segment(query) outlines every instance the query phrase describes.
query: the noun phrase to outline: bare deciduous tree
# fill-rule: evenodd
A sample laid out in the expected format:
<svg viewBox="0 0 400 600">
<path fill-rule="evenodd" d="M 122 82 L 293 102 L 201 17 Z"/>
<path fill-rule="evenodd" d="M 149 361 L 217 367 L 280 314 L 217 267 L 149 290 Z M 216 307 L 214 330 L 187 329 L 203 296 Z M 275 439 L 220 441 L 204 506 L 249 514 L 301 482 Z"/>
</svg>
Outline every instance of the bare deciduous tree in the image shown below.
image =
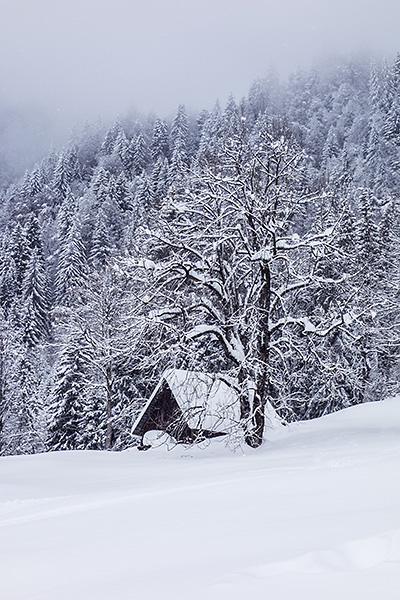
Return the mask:
<svg viewBox="0 0 400 600">
<path fill-rule="evenodd" d="M 335 244 L 335 227 L 329 220 L 329 211 L 323 215 L 324 200 L 310 197 L 303 182 L 304 156 L 283 136 L 274 139 L 265 124 L 250 138 L 244 129 L 226 141 L 218 160 L 212 164 L 198 164 L 195 171 L 187 178 L 187 188 L 171 189 L 158 224 L 144 235 L 151 240 L 146 256 L 139 264 L 150 272 L 150 282 L 146 292 L 146 301 L 150 311 L 147 316 L 157 322 L 184 345 L 200 339 L 210 338 L 222 349 L 227 367 L 233 369 L 239 388 L 242 421 L 246 442 L 254 448 L 262 443 L 265 404 L 274 393 L 278 381 L 275 377 L 277 370 L 290 370 L 287 357 L 302 356 L 305 338 L 324 339 L 339 327 L 345 328 L 352 320 L 346 313 L 345 300 L 349 277 L 327 267 L 338 262 L 338 250 Z M 317 293 L 325 287 L 340 289 L 341 304 L 333 298 L 322 307 L 315 300 Z M 319 208 L 318 220 L 312 213 Z"/>
</svg>

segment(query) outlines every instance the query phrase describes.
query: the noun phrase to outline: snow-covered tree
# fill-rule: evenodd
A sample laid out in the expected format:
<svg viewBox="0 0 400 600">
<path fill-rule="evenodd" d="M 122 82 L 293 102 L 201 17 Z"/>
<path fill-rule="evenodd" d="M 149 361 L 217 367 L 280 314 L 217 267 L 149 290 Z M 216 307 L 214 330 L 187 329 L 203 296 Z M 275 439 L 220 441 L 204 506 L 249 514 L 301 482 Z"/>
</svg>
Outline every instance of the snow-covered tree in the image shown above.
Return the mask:
<svg viewBox="0 0 400 600">
<path fill-rule="evenodd" d="M 59 329 L 61 340 L 61 348 L 55 370 L 49 439 L 48 444 L 53 449 L 90 448 L 112 449 L 116 443 L 120 449 L 130 435 L 124 428 L 133 413 L 136 388 L 132 379 L 132 356 L 135 334 L 132 325 L 129 297 L 129 284 L 114 265 L 106 265 L 99 271 L 92 271 L 81 290 L 81 294 L 72 306 L 66 307 L 60 318 Z"/>
<path fill-rule="evenodd" d="M 189 130 L 188 119 L 184 105 L 180 105 L 171 126 L 170 141 L 171 156 L 170 175 L 170 181 L 173 182 L 175 178 L 187 168 L 189 160 L 188 157 L 188 140 Z"/>
<path fill-rule="evenodd" d="M 87 408 L 88 397 L 85 377 L 87 369 L 88 353 L 84 338 L 78 335 L 69 335 L 67 339 L 60 350 L 57 364 L 55 370 L 49 414 L 47 446 L 50 450 L 60 450 L 83 449 L 87 448 L 87 428 L 90 427 L 93 437 L 89 448 L 102 448 L 98 438 L 101 438 L 100 429 L 101 423 L 97 423 L 93 426 L 94 415 L 88 419 Z"/>
<path fill-rule="evenodd" d="M 21 302 L 23 317 L 24 339 L 29 346 L 33 346 L 46 340 L 50 331 L 50 324 L 49 315 L 50 305 L 48 284 L 46 270 L 43 258 L 40 252 L 34 247 L 27 267 L 22 284 L 22 298 Z"/>
<path fill-rule="evenodd" d="M 277 371 L 291 377 L 287 365 L 289 357 L 302 352 L 299 338 L 323 338 L 336 328 L 347 326 L 343 307 L 332 304 L 324 310 L 306 301 L 324 287 L 345 285 L 346 276 L 331 277 L 317 272 L 322 260 L 329 262 L 334 251 L 334 227 L 313 229 L 305 213 L 312 202 L 302 183 L 302 154 L 284 138 L 273 139 L 268 129 L 263 128 L 249 136 L 244 127 L 234 140 L 230 135 L 225 143 L 223 155 L 214 168 L 200 167 L 188 190 L 182 195 L 173 196 L 164 208 L 164 217 L 158 231 L 147 232 L 154 242 L 150 258 L 155 259 L 152 293 L 156 303 L 151 316 L 185 344 L 201 338 L 210 338 L 218 343 L 240 387 L 241 417 L 247 444 L 256 447 L 262 442 L 265 404 L 276 397 L 278 384 Z"/>
<path fill-rule="evenodd" d="M 5 445 L 7 454 L 33 454 L 44 450 L 44 433 L 45 429 L 43 403 L 41 396 L 41 381 L 44 375 L 42 368 L 40 353 L 30 349 L 24 349 L 21 345 L 16 357 L 12 382 L 11 400 L 9 410 Z"/>
<path fill-rule="evenodd" d="M 168 128 L 166 123 L 160 119 L 156 118 L 154 125 L 152 138 L 150 148 L 151 156 L 154 162 L 160 159 L 162 160 L 168 158 L 169 154 Z"/>
<path fill-rule="evenodd" d="M 133 158 L 133 168 L 136 175 L 139 175 L 145 170 L 149 160 L 148 153 L 148 147 L 147 142 L 143 134 L 141 132 L 137 138 L 135 142 Z"/>
<path fill-rule="evenodd" d="M 60 303 L 64 301 L 71 302 L 71 296 L 79 287 L 83 282 L 87 274 L 88 267 L 85 249 L 82 239 L 81 232 L 81 228 L 77 216 L 75 216 L 72 223 L 61 244 L 60 248 L 55 281 L 57 299 Z"/>
</svg>

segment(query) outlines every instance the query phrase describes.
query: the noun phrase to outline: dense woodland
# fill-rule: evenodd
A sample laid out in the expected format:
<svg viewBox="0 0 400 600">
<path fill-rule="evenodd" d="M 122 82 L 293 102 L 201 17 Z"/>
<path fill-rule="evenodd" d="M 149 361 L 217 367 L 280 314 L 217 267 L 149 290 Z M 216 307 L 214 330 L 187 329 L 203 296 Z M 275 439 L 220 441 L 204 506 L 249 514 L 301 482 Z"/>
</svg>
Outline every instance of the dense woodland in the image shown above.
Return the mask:
<svg viewBox="0 0 400 600">
<path fill-rule="evenodd" d="M 2 186 L 0 206 L 0 455 L 70 449 L 123 449 L 136 443 L 131 434 L 133 420 L 165 369 L 173 367 L 223 374 L 237 387 L 241 417 L 236 436 L 256 448 L 262 441 L 265 402 L 270 401 L 285 422 L 312 418 L 359 403 L 378 400 L 398 389 L 399 376 L 400 120 L 400 55 L 392 63 L 345 59 L 293 75 L 284 85 L 274 77 L 254 82 L 246 98 L 189 116 L 181 105 L 170 122 L 153 115 L 141 120 L 119 118 L 110 129 L 90 125 L 63 150 L 50 153 L 19 181 L 9 184 L 9 173 L 0 173 Z"/>
</svg>

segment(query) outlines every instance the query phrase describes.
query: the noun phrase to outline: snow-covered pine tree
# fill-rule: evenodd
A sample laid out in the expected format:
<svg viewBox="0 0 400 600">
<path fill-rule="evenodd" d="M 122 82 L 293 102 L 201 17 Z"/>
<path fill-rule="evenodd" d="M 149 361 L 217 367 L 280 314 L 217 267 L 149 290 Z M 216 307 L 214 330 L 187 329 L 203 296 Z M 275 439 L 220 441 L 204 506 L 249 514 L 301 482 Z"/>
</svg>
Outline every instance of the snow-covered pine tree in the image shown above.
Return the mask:
<svg viewBox="0 0 400 600">
<path fill-rule="evenodd" d="M 76 150 L 74 146 L 70 146 L 69 148 L 61 151 L 55 168 L 52 182 L 52 186 L 55 192 L 59 202 L 61 202 L 66 197 L 70 190 L 72 182 L 79 177 L 79 165 Z"/>
<path fill-rule="evenodd" d="M 147 141 L 141 132 L 136 139 L 134 148 L 133 161 L 133 167 L 135 175 L 141 175 L 145 171 L 149 161 L 149 153 Z"/>
<path fill-rule="evenodd" d="M 75 333 L 70 333 L 60 349 L 53 379 L 54 380 L 51 397 L 48 420 L 47 448 L 51 450 L 62 450 L 85 449 L 88 443 L 85 429 L 89 427 L 93 434 L 92 447 L 96 446 L 96 438 L 99 442 L 101 422 L 92 423 L 95 419 L 95 413 L 90 417 L 87 410 L 88 397 L 86 376 L 88 359 L 88 352 L 87 345 L 83 336 Z M 96 447 L 101 448 L 101 443 Z"/>
<path fill-rule="evenodd" d="M 189 130 L 188 119 L 184 105 L 180 105 L 171 126 L 170 139 L 170 143 L 171 159 L 169 175 L 170 181 L 171 184 L 179 179 L 182 174 L 186 171 L 189 162 L 188 149 L 188 142 Z"/>
<path fill-rule="evenodd" d="M 39 343 L 47 340 L 50 332 L 50 314 L 49 316 L 50 305 L 48 283 L 44 260 L 40 250 L 34 248 L 31 253 L 22 284 L 22 296 L 21 303 L 22 309 L 23 337 L 28 346 L 32 347 Z"/>
<path fill-rule="evenodd" d="M 16 361 L 13 366 L 12 389 L 10 396 L 10 405 L 8 413 L 7 426 L 5 430 L 5 454 L 34 454 L 45 450 L 44 438 L 45 434 L 44 409 L 40 392 L 40 385 L 43 374 L 42 358 L 39 352 L 19 345 L 15 347 L 16 355 Z"/>
<path fill-rule="evenodd" d="M 156 117 L 154 124 L 152 138 L 150 146 L 150 153 L 154 164 L 159 159 L 168 159 L 169 155 L 169 141 L 168 136 L 169 136 L 167 124 L 162 120 Z"/>
<path fill-rule="evenodd" d="M 61 242 L 60 246 L 55 281 L 56 294 L 58 303 L 70 303 L 73 297 L 79 290 L 79 288 L 83 283 L 87 275 L 88 267 L 86 253 L 81 234 L 81 227 L 77 215 L 75 215 L 68 231 L 65 235 Z"/>
</svg>

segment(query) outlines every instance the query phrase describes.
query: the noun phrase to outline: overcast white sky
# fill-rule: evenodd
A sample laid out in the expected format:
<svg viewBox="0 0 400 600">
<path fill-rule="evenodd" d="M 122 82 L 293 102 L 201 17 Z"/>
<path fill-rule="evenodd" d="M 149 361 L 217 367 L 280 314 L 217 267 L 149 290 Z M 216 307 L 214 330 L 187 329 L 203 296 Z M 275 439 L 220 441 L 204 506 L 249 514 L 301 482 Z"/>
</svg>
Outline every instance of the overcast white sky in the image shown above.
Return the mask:
<svg viewBox="0 0 400 600">
<path fill-rule="evenodd" d="M 132 107 L 143 113 L 154 111 L 164 116 L 174 112 L 178 104 L 183 102 L 190 108 L 199 109 L 212 106 L 218 97 L 223 103 L 231 91 L 238 98 L 244 95 L 255 78 L 264 76 L 271 64 L 284 75 L 300 66 L 306 67 L 313 58 L 327 52 L 345 52 L 368 48 L 391 57 L 400 49 L 400 0 L 75 0 L 0 0 L 0 104 L 33 102 L 44 105 L 56 119 L 113 117 L 123 114 Z"/>
</svg>

